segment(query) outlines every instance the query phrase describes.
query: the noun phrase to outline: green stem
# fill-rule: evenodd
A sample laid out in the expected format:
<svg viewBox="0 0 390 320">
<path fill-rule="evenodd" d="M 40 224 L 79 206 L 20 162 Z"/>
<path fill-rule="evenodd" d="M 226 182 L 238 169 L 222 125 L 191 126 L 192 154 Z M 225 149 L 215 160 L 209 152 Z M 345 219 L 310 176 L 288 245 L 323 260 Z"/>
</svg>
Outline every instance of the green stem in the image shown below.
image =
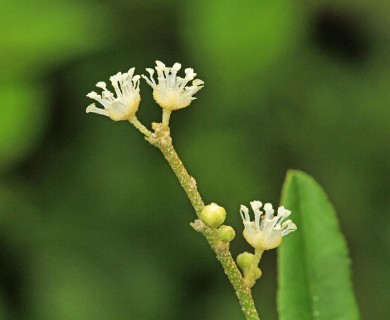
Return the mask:
<svg viewBox="0 0 390 320">
<path fill-rule="evenodd" d="M 137 118 L 136 116 L 135 116 L 128 120 L 136 129 L 137 129 L 143 134 L 147 137 L 150 137 L 152 134 L 152 132 L 147 129 Z"/>
<path fill-rule="evenodd" d="M 231 283 L 239 300 L 243 312 L 247 320 L 260 320 L 259 316 L 256 310 L 250 289 L 246 284 L 229 250 L 229 245 L 220 241 L 215 234 L 215 229 L 211 229 L 205 226 L 197 229 L 204 235 L 221 264 Z M 159 123 L 154 123 L 152 128 L 156 131 L 146 139 L 153 145 L 160 149 L 166 159 L 177 177 L 182 187 L 186 193 L 198 217 L 204 208 L 204 203 L 198 191 L 195 179 L 189 175 L 172 144 L 169 128 Z"/>
<path fill-rule="evenodd" d="M 172 111 L 171 110 L 163 109 L 162 122 L 163 125 L 167 127 L 169 126 L 169 122 Z"/>
</svg>

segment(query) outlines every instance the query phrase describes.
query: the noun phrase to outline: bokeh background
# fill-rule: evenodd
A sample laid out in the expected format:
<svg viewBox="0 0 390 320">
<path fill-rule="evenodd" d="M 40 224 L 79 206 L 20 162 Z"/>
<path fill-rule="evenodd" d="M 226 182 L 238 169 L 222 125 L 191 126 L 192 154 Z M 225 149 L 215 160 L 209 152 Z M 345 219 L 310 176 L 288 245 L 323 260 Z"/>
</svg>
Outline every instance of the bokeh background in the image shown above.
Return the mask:
<svg viewBox="0 0 390 320">
<path fill-rule="evenodd" d="M 233 291 L 204 239 L 189 227 L 195 216 L 178 183 L 158 151 L 146 143 L 138 132 L 127 123 L 115 123 L 104 117 L 84 114 L 90 101 L 85 95 L 94 89 L 94 85 L 119 71 L 126 71 L 134 65 L 140 74 L 158 59 L 171 66 L 176 61 L 194 69 L 206 84 L 190 107 L 173 114 L 171 121 L 175 146 L 198 184 L 206 202 L 214 201 L 225 206 L 229 213 L 227 223 L 242 230 L 238 207 L 255 199 L 277 203 L 285 174 L 289 168 L 301 169 L 312 175 L 322 184 L 336 208 L 352 257 L 353 282 L 363 319 L 384 319 L 388 305 L 390 225 L 389 207 L 390 1 L 340 0 L 256 0 L 126 0 L 97 1 L 87 0 L 1 0 L 0 20 L 0 319 L 41 320 L 68 319 L 86 320 L 127 319 L 242 319 Z M 264 319 L 276 319 L 276 252 L 267 252 L 262 261 L 263 277 L 254 289 L 254 297 Z M 161 109 L 151 99 L 151 90 L 143 81 L 139 118 L 146 124 L 160 120 Z M 234 255 L 250 248 L 238 234 L 231 247 Z"/>
</svg>

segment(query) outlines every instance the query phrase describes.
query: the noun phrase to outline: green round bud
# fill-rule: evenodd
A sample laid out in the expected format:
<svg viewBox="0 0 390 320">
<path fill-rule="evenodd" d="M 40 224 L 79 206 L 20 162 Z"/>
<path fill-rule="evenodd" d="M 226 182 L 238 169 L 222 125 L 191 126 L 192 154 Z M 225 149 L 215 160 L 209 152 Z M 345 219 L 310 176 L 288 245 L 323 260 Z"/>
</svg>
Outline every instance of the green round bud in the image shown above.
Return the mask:
<svg viewBox="0 0 390 320">
<path fill-rule="evenodd" d="M 253 272 L 253 277 L 256 281 L 257 280 L 261 277 L 262 273 L 261 269 L 257 267 L 256 267 Z"/>
<path fill-rule="evenodd" d="M 230 226 L 225 225 L 221 225 L 217 230 L 217 234 L 219 239 L 220 240 L 227 243 L 232 241 L 234 239 L 235 235 L 235 230 Z"/>
<path fill-rule="evenodd" d="M 224 221 L 226 218 L 226 212 L 224 208 L 214 203 L 210 203 L 212 204 L 205 206 L 200 215 L 201 220 L 209 227 L 212 228 L 216 228 L 220 226 Z"/>
<path fill-rule="evenodd" d="M 237 259 L 237 264 L 244 273 L 246 273 L 251 266 L 254 255 L 250 253 L 246 252 L 245 252 L 238 255 L 236 261 Z"/>
</svg>

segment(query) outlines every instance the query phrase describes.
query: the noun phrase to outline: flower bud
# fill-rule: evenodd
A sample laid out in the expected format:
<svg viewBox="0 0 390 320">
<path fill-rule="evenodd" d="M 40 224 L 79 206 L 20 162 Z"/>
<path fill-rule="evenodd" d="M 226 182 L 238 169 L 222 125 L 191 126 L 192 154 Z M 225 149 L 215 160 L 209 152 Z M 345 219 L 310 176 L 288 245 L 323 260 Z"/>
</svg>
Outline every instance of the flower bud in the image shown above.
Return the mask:
<svg viewBox="0 0 390 320">
<path fill-rule="evenodd" d="M 212 228 L 216 228 L 220 226 L 224 221 L 226 218 L 226 212 L 224 208 L 214 203 L 210 203 L 212 204 L 205 206 L 200 215 L 201 220 L 209 227 Z"/>
<path fill-rule="evenodd" d="M 232 241 L 234 239 L 235 235 L 235 230 L 230 226 L 225 225 L 221 225 L 217 230 L 217 234 L 219 239 L 220 240 L 227 243 Z"/>
<path fill-rule="evenodd" d="M 244 274 L 245 275 L 249 269 L 251 267 L 254 256 L 254 255 L 248 252 L 245 252 L 238 255 L 236 261 L 237 259 L 237 264 Z"/>
<path fill-rule="evenodd" d="M 259 267 L 254 267 L 256 268 L 248 268 L 244 273 L 244 280 L 245 284 L 249 287 L 248 288 L 254 287 L 252 286 L 257 282 L 255 281 L 261 278 L 262 272 Z"/>
<path fill-rule="evenodd" d="M 254 280 L 258 280 L 261 277 L 262 273 L 261 269 L 258 267 L 256 267 L 253 272 L 253 276 Z"/>
</svg>

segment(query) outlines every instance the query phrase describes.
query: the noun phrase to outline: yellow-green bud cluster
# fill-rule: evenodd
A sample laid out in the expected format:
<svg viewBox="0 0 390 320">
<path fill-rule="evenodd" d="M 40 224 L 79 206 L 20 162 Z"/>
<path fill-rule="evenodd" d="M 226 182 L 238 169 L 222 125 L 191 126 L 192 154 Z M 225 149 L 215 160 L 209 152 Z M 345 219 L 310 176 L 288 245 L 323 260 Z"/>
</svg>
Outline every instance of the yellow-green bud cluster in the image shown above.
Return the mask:
<svg viewBox="0 0 390 320">
<path fill-rule="evenodd" d="M 248 279 L 251 284 L 253 285 L 255 281 L 261 277 L 262 273 L 259 267 L 252 267 L 255 257 L 255 255 L 247 252 L 246 252 L 239 254 L 237 257 L 237 264 L 242 271 L 244 278 Z"/>
</svg>

